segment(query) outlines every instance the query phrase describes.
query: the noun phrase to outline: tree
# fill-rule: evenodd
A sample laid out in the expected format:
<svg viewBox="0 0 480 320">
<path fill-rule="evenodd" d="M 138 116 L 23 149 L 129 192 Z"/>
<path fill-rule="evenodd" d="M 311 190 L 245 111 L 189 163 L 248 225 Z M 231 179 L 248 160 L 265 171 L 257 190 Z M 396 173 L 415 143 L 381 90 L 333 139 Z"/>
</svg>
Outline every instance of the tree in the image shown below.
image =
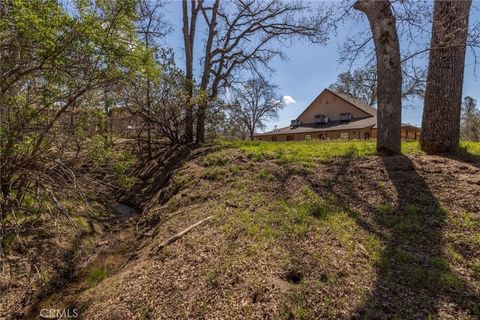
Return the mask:
<svg viewBox="0 0 480 320">
<path fill-rule="evenodd" d="M 367 69 L 361 69 L 353 71 L 344 72 L 339 74 L 336 82 L 328 87 L 336 92 L 361 100 L 364 103 L 372 106 L 376 104 L 377 100 L 377 94 L 376 90 L 377 84 L 377 74 L 375 68 L 369 68 Z"/>
<path fill-rule="evenodd" d="M 63 148 L 60 120 L 74 108 L 79 110 L 88 94 L 101 91 L 121 83 L 141 71 L 150 69 L 154 58 L 144 48 L 135 36 L 134 25 L 135 10 L 131 1 L 101 2 L 79 2 L 67 12 L 57 1 L 8 1 L 0 7 L 2 36 L 0 40 L 0 73 L 2 77 L 0 84 L 0 112 L 2 119 L 0 130 L 0 184 L 2 202 L 0 210 L 2 214 L 12 207 L 20 207 L 26 193 L 51 195 L 51 183 L 59 173 L 51 168 L 58 168 L 58 157 Z"/>
<path fill-rule="evenodd" d="M 260 75 L 262 68 L 268 68 L 268 64 L 272 58 L 278 56 L 283 57 L 282 52 L 271 44 L 281 42 L 297 37 L 303 38 L 315 43 L 324 43 L 327 38 L 326 30 L 328 25 L 329 12 L 320 10 L 309 16 L 304 16 L 309 7 L 297 1 L 285 2 L 277 0 L 259 1 L 251 0 L 230 2 L 226 5 L 221 5 L 220 0 L 215 0 L 211 6 L 206 6 L 203 1 L 197 0 L 200 12 L 204 19 L 207 31 L 204 51 L 201 57 L 203 65 L 200 84 L 200 92 L 204 92 L 209 99 L 198 105 L 197 120 L 197 143 L 203 143 L 205 139 L 205 125 L 209 103 L 214 100 L 222 89 L 237 81 L 237 77 L 240 71 L 246 69 Z"/>
<path fill-rule="evenodd" d="M 171 50 L 163 50 L 158 54 L 157 63 L 162 71 L 160 75 L 154 80 L 147 81 L 141 76 L 134 80 L 127 86 L 125 94 L 125 105 L 132 115 L 140 119 L 144 125 L 150 128 L 152 135 L 162 138 L 167 138 L 171 144 L 178 144 L 182 142 L 185 129 L 185 106 L 189 100 L 189 96 L 184 85 L 185 74 L 176 66 L 173 54 Z M 148 96 L 144 95 L 148 88 Z M 150 140 L 150 134 L 147 138 Z M 151 140 L 146 142 L 150 144 Z"/>
<path fill-rule="evenodd" d="M 186 89 L 189 99 L 187 102 L 185 121 L 185 142 L 189 143 L 193 142 L 193 125 L 194 121 L 193 110 L 194 105 L 192 104 L 194 83 L 193 72 L 193 59 L 196 30 L 197 17 L 200 9 L 200 1 L 191 0 L 190 9 L 190 14 L 189 16 L 188 4 L 187 0 L 182 0 L 182 14 L 183 26 L 182 28 L 184 44 L 185 66 L 185 83 Z"/>
<path fill-rule="evenodd" d="M 460 136 L 462 140 L 480 140 L 480 111 L 477 107 L 477 101 L 468 95 L 464 100 L 462 111 L 461 120 Z"/>
<path fill-rule="evenodd" d="M 354 3 L 354 8 L 365 13 L 369 21 L 375 47 L 378 79 L 377 90 L 378 105 L 377 142 L 377 151 L 381 153 L 392 154 L 400 153 L 401 133 L 402 76 L 400 56 L 400 49 L 396 26 L 396 21 L 394 17 L 388 0 L 359 0 Z"/>
<path fill-rule="evenodd" d="M 247 81 L 242 85 L 233 89 L 233 93 L 234 101 L 230 107 L 233 119 L 244 124 L 248 130 L 250 139 L 252 140 L 256 129 L 265 127 L 264 121 L 278 118 L 278 113 L 284 106 L 284 104 L 281 97 L 277 95 L 275 91 L 276 87 L 268 83 L 264 80 L 260 78 L 256 78 Z"/>
<path fill-rule="evenodd" d="M 329 88 L 335 91 L 360 100 L 367 105 L 375 105 L 377 102 L 377 75 L 375 66 L 340 73 L 336 82 L 330 85 Z M 408 100 L 413 97 L 423 97 L 425 89 L 424 73 L 424 69 L 420 68 L 415 71 L 411 68 L 410 72 L 414 72 L 415 76 L 407 78 L 402 85 L 402 99 Z"/>
<path fill-rule="evenodd" d="M 169 26 L 164 21 L 162 14 L 162 10 L 164 7 L 165 3 L 160 0 L 139 0 L 137 4 L 137 19 L 136 23 L 137 33 L 147 49 L 154 49 L 158 55 L 158 40 L 166 35 L 170 30 Z M 149 77 L 143 77 L 143 81 L 146 81 L 146 85 L 144 89 L 145 95 L 144 103 L 146 106 L 146 110 L 151 109 L 152 95 L 152 79 Z M 151 123 L 146 120 L 147 142 L 148 159 L 152 157 L 152 142 Z"/>
<path fill-rule="evenodd" d="M 432 6 L 429 1 L 398 1 L 389 1 L 392 12 L 395 18 L 397 33 L 399 40 L 402 44 L 401 48 L 402 82 L 402 98 L 407 99 L 417 96 L 423 97 L 425 88 L 426 78 L 426 70 L 424 62 L 428 51 L 429 31 L 424 27 L 431 22 L 431 10 Z M 360 31 L 347 35 L 345 42 L 339 49 L 340 63 L 348 65 L 350 71 L 355 64 L 360 64 L 360 70 L 369 70 L 375 66 L 375 47 L 372 34 L 369 26 L 362 30 L 363 20 L 363 15 L 359 15 L 358 12 L 351 10 L 352 6 L 351 1 L 345 0 L 340 8 L 341 15 L 337 17 L 337 21 L 351 21 Z"/>
<path fill-rule="evenodd" d="M 450 0 L 440 1 L 436 0 L 434 5 L 434 9 L 427 81 L 422 122 L 422 132 L 420 140 L 422 149 L 429 154 L 445 152 L 452 152 L 458 145 L 460 134 L 460 122 L 461 104 L 467 40 L 469 15 L 471 4 L 471 0 L 460 1 Z"/>
</svg>

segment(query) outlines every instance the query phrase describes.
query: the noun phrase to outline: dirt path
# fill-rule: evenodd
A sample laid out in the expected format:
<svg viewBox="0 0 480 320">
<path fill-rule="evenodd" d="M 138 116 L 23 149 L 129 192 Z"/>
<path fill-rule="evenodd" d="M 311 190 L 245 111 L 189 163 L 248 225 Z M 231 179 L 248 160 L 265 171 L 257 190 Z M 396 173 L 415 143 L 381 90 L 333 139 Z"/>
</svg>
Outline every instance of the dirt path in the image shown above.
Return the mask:
<svg viewBox="0 0 480 320">
<path fill-rule="evenodd" d="M 103 279 L 112 275 L 119 271 L 130 259 L 135 248 L 136 232 L 135 234 L 137 213 L 134 209 L 119 203 L 114 203 L 110 206 L 116 215 L 116 224 L 110 231 L 102 236 L 97 243 L 98 250 L 83 263 L 77 267 L 72 277 L 66 280 L 48 293 L 35 304 L 30 310 L 25 319 L 63 319 L 75 317 L 78 313 L 77 297 L 84 291 L 93 287 L 100 283 Z"/>
</svg>

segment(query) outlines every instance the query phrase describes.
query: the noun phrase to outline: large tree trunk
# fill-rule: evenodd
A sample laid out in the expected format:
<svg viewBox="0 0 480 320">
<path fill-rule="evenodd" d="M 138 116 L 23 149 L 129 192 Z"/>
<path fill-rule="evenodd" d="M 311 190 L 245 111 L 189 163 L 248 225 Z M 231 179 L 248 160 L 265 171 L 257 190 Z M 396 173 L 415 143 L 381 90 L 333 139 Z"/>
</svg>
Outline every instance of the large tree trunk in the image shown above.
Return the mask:
<svg viewBox="0 0 480 320">
<path fill-rule="evenodd" d="M 422 121 L 421 144 L 422 149 L 428 153 L 452 152 L 457 146 L 459 141 L 461 105 L 462 93 L 469 14 L 471 5 L 471 0 L 458 1 L 454 0 L 437 1 L 434 6 L 432 32 L 427 82 L 424 103 L 424 108 Z"/>
<path fill-rule="evenodd" d="M 211 17 L 209 21 L 207 18 L 206 10 L 200 2 L 200 9 L 205 17 L 208 28 L 208 35 L 205 50 L 205 56 L 202 77 L 200 87 L 201 90 L 207 92 L 210 81 L 211 68 L 213 55 L 212 52 L 213 41 L 217 31 L 217 17 L 220 1 L 216 0 L 211 9 Z M 199 105 L 197 121 L 196 143 L 200 144 L 205 142 L 205 126 L 208 106 L 208 102 L 204 102 Z M 212 99 L 216 98 L 217 90 L 216 85 L 211 88 L 210 98 Z"/>
<path fill-rule="evenodd" d="M 199 105 L 198 113 L 197 117 L 196 138 L 196 142 L 197 144 L 201 144 L 205 142 L 205 131 L 206 115 L 206 111 L 208 106 L 206 102 Z"/>
<path fill-rule="evenodd" d="M 189 20 L 187 0 L 182 0 L 183 26 L 182 30 L 183 32 L 185 56 L 186 68 L 186 89 L 189 99 L 187 107 L 186 105 L 185 122 L 185 142 L 189 143 L 193 142 L 193 123 L 194 119 L 193 114 L 193 106 L 191 102 L 193 95 L 193 51 L 196 28 L 196 21 L 198 12 L 198 8 L 195 4 L 195 0 L 191 0 L 191 14 Z"/>
<path fill-rule="evenodd" d="M 402 79 L 400 53 L 399 43 L 396 26 L 396 20 L 391 10 L 389 0 L 357 0 L 354 5 L 355 9 L 363 12 L 367 15 L 372 33 L 376 51 L 377 71 L 378 76 L 377 91 L 378 104 L 377 121 L 377 152 L 385 154 L 396 154 L 400 153 L 401 143 L 401 109 Z"/>
</svg>

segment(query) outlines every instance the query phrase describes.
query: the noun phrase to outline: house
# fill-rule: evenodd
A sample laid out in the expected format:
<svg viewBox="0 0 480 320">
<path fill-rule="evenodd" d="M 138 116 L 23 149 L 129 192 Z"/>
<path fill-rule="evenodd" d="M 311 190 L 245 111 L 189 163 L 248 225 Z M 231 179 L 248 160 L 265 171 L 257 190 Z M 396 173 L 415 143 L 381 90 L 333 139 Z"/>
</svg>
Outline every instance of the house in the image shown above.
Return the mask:
<svg viewBox="0 0 480 320">
<path fill-rule="evenodd" d="M 266 141 L 296 141 L 318 139 L 322 140 L 337 139 L 375 139 L 377 136 L 377 111 L 374 107 L 367 105 L 360 101 L 342 94 L 337 93 L 329 89 L 324 89 L 318 97 L 299 115 L 297 119 L 291 121 L 290 126 L 263 133 L 255 134 L 254 139 Z M 401 129 L 401 137 L 405 140 L 418 140 L 420 136 L 420 128 L 410 125 L 402 124 Z"/>
</svg>

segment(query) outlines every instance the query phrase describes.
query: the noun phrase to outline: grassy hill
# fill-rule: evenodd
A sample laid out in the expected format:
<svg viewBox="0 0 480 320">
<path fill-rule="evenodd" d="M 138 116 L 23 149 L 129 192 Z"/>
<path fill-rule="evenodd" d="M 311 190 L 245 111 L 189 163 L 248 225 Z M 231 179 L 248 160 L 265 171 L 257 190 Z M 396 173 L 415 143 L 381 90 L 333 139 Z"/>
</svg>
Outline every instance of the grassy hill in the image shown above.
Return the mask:
<svg viewBox="0 0 480 320">
<path fill-rule="evenodd" d="M 84 281 L 92 283 L 85 290 L 72 293 L 68 303 L 78 308 L 85 319 L 342 319 L 360 318 L 375 319 L 400 318 L 477 319 L 480 315 L 480 164 L 462 160 L 467 153 L 471 159 L 480 156 L 480 143 L 463 143 L 462 158 L 423 155 L 415 142 L 403 143 L 404 156 L 384 157 L 374 156 L 374 142 L 301 142 L 277 143 L 255 142 L 224 142 L 194 150 L 175 171 L 164 187 L 150 194 L 144 194 L 143 213 L 134 220 L 135 241 L 123 240 L 133 244 L 121 263 L 109 264 L 108 258 L 86 268 Z M 164 180 L 155 163 L 149 170 L 155 173 L 139 183 L 151 186 Z M 192 229 L 168 244 L 170 237 L 193 225 Z"/>
</svg>

